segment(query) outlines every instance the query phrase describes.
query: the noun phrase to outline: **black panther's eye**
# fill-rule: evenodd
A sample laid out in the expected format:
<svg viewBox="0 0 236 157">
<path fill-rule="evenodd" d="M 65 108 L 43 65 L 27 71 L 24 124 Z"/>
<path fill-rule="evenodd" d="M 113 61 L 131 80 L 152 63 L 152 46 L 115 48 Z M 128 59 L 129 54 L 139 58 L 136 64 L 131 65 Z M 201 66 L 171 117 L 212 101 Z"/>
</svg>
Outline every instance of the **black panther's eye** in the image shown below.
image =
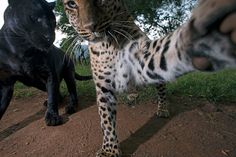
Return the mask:
<svg viewBox="0 0 236 157">
<path fill-rule="evenodd" d="M 37 18 L 37 22 L 40 23 L 42 22 L 42 18 Z"/>
<path fill-rule="evenodd" d="M 34 16 L 30 16 L 30 19 L 32 22 L 39 23 L 43 20 L 42 19 Z"/>
<path fill-rule="evenodd" d="M 97 6 L 103 6 L 104 4 L 104 0 L 97 0 Z"/>
<path fill-rule="evenodd" d="M 77 4 L 73 1 L 71 0 L 67 2 L 67 6 L 70 8 L 74 9 L 77 8 Z"/>
</svg>

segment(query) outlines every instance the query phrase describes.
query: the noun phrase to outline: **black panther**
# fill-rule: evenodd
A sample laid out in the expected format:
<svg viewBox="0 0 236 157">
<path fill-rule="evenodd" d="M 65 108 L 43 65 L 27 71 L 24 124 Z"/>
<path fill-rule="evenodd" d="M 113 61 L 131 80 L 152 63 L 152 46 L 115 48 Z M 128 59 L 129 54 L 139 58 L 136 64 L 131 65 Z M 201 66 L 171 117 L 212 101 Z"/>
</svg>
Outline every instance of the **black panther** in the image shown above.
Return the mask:
<svg viewBox="0 0 236 157">
<path fill-rule="evenodd" d="M 59 88 L 61 80 L 64 79 L 66 83 L 70 95 L 70 99 L 69 103 L 66 107 L 66 113 L 74 113 L 77 107 L 77 97 L 75 79 L 82 80 L 87 80 L 92 78 L 89 76 L 81 76 L 75 73 L 74 64 L 64 52 L 53 45 L 55 38 L 55 32 L 56 22 L 53 10 L 55 6 L 55 3 L 49 3 L 44 0 L 8 0 L 9 4 L 4 14 L 4 24 L 0 31 L 0 119 L 1 119 L 7 108 L 11 100 L 16 81 L 20 81 L 26 85 L 35 87 L 48 93 L 47 108 L 45 119 L 46 124 L 50 126 L 60 125 L 62 123 L 62 119 L 58 112 L 58 103 L 60 95 Z"/>
</svg>

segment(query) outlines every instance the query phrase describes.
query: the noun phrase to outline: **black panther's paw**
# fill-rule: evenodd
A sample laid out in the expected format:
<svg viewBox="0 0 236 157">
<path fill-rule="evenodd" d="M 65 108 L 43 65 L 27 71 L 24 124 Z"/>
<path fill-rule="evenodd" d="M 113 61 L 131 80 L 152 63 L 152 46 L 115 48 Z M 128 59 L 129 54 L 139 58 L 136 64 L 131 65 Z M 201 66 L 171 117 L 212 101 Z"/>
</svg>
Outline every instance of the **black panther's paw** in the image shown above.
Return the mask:
<svg viewBox="0 0 236 157">
<path fill-rule="evenodd" d="M 77 107 L 74 105 L 69 105 L 65 107 L 65 112 L 68 114 L 72 114 L 76 112 L 77 111 Z"/>
<path fill-rule="evenodd" d="M 55 113 L 52 113 L 48 111 L 46 112 L 45 121 L 47 126 L 55 126 L 60 125 L 64 122 L 63 121 L 62 117 Z"/>
</svg>

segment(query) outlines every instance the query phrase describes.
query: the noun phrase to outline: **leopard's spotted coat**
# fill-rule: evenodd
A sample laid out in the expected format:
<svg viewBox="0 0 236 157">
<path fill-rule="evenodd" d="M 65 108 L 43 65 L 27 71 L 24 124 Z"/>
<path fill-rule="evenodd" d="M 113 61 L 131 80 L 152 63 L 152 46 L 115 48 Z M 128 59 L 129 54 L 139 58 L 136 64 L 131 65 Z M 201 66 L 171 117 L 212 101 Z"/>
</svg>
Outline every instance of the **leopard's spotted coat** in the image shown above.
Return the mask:
<svg viewBox="0 0 236 157">
<path fill-rule="evenodd" d="M 184 74 L 198 70 L 216 70 L 228 67 L 236 67 L 236 61 L 235 42 L 236 36 L 236 24 L 232 23 L 229 19 L 236 19 L 236 0 L 230 0 L 202 0 L 193 13 L 190 20 L 174 32 L 160 39 L 151 41 L 146 36 L 135 24 L 132 18 L 124 5 L 122 0 L 63 0 L 66 12 L 69 18 L 70 22 L 79 34 L 80 36 L 89 41 L 90 53 L 93 76 L 96 85 L 97 99 L 103 135 L 103 142 L 102 149 L 98 151 L 97 157 L 120 157 L 121 153 L 118 142 L 116 130 L 116 101 L 115 92 L 126 90 L 129 83 L 134 82 L 139 85 L 146 84 L 161 84 L 174 79 Z"/>
</svg>

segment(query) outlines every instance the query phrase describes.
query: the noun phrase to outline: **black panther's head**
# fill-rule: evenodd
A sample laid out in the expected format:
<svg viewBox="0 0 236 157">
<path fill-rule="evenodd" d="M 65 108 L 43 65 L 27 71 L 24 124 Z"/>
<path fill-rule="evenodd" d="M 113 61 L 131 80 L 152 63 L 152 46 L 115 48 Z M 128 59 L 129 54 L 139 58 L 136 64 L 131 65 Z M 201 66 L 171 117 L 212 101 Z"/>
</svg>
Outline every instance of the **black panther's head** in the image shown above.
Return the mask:
<svg viewBox="0 0 236 157">
<path fill-rule="evenodd" d="M 4 18 L 5 26 L 6 26 L 13 32 L 22 38 L 23 38 L 28 42 L 33 45 L 33 46 L 42 50 L 48 49 L 53 43 L 55 39 L 55 31 L 56 23 L 55 16 L 53 12 L 53 10 L 55 6 L 55 2 L 49 3 L 44 0 L 8 0 L 9 4 L 4 14 Z"/>
</svg>

